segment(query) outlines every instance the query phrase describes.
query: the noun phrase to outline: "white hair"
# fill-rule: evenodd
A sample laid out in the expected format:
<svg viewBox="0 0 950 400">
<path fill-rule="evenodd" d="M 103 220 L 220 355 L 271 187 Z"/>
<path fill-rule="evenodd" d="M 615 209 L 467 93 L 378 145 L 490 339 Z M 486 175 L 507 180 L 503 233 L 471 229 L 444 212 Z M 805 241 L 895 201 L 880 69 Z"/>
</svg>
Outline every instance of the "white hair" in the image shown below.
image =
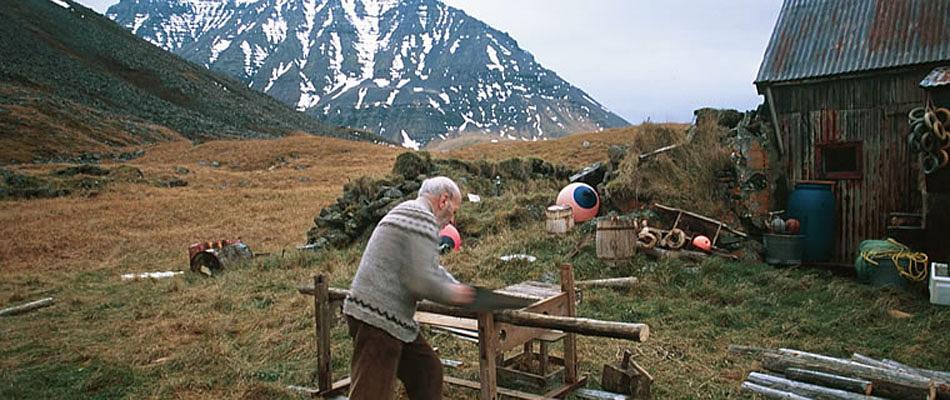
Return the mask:
<svg viewBox="0 0 950 400">
<path fill-rule="evenodd" d="M 461 199 L 461 193 L 457 184 L 450 178 L 443 176 L 437 176 L 423 181 L 419 190 L 418 197 L 439 196 L 443 193 L 448 193 L 457 198 Z"/>
</svg>

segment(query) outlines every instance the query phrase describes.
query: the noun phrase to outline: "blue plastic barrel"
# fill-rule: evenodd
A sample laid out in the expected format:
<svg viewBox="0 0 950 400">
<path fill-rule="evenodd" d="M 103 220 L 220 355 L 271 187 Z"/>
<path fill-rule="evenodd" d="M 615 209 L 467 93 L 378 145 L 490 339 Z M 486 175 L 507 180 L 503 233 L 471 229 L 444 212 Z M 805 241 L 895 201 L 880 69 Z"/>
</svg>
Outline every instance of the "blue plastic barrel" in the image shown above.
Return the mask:
<svg viewBox="0 0 950 400">
<path fill-rule="evenodd" d="M 824 262 L 831 259 L 835 243 L 836 223 L 836 210 L 835 199 L 832 189 L 833 183 L 820 183 L 804 182 L 798 184 L 790 196 L 786 212 L 789 218 L 799 219 L 800 225 L 800 234 L 804 236 L 802 259 L 805 262 Z"/>
</svg>

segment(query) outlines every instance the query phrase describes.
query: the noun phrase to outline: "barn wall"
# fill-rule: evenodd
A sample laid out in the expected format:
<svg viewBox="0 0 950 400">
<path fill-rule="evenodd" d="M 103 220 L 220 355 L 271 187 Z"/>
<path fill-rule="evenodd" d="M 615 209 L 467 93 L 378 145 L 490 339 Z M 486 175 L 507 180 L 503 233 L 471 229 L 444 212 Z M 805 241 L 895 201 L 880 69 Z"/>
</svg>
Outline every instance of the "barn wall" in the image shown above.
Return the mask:
<svg viewBox="0 0 950 400">
<path fill-rule="evenodd" d="M 922 199 L 920 189 L 921 172 L 916 157 L 911 157 L 905 140 L 909 130 L 907 115 L 912 108 L 924 105 L 925 93 L 917 84 L 931 69 L 927 66 L 895 73 L 890 73 L 854 78 L 843 78 L 796 84 L 775 85 L 771 88 L 785 152 L 783 160 L 791 189 L 798 180 L 833 180 L 837 210 L 836 239 L 833 262 L 853 263 L 859 243 L 863 240 L 885 238 L 887 215 L 892 212 L 922 212 Z M 861 141 L 863 175 L 858 179 L 827 179 L 820 174 L 816 148 L 818 144 Z"/>
</svg>

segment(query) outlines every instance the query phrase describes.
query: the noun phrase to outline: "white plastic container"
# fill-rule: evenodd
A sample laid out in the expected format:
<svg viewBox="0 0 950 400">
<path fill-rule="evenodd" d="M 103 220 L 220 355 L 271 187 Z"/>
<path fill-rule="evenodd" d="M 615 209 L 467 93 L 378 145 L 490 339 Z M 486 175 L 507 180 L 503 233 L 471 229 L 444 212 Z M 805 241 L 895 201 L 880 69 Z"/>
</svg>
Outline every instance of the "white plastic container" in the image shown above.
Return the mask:
<svg viewBox="0 0 950 400">
<path fill-rule="evenodd" d="M 931 263 L 929 288 L 930 290 L 930 299 L 931 303 L 936 304 L 950 306 L 950 270 L 947 263 L 935 263 Z"/>
</svg>

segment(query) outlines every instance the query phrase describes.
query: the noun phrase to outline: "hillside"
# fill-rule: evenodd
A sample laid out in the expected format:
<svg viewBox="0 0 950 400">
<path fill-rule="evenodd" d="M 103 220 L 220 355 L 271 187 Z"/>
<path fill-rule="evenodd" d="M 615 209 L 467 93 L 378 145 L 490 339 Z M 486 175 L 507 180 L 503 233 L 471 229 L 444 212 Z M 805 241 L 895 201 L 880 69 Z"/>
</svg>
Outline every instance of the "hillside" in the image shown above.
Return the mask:
<svg viewBox="0 0 950 400">
<path fill-rule="evenodd" d="M 315 366 L 313 299 L 297 293 L 296 287 L 312 281 L 314 274 L 327 273 L 333 286 L 347 287 L 359 262 L 364 244 L 319 253 L 295 251 L 321 210 L 341 196 L 343 186 L 363 176 L 380 177 L 389 173 L 401 149 L 332 138 L 295 135 L 274 140 L 218 140 L 196 145 L 181 141 L 154 145 L 141 157 L 124 163 L 102 162 L 100 168 L 140 168 L 146 180 L 170 174 L 188 182 L 184 187 L 165 188 L 138 182 L 120 183 L 52 199 L 0 200 L 0 237 L 17 239 L 0 241 L 0 308 L 54 296 L 55 305 L 20 316 L 4 317 L 0 327 L 0 398 L 113 399 L 305 399 L 287 385 L 312 386 Z M 578 337 L 579 370 L 590 377 L 588 386 L 597 388 L 603 363 L 616 364 L 623 349 L 632 349 L 638 362 L 657 378 L 652 391 L 657 399 L 755 399 L 737 389 L 743 377 L 757 366 L 753 358 L 727 353 L 728 344 L 798 348 L 844 358 L 855 352 L 933 369 L 950 370 L 950 338 L 936 333 L 950 330 L 950 309 L 932 306 L 921 293 L 877 289 L 822 270 L 772 267 L 755 262 L 655 260 L 640 255 L 628 261 L 607 264 L 596 258 L 595 245 L 577 246 L 593 233 L 590 223 L 565 236 L 549 236 L 532 206 L 552 202 L 556 192 L 548 185 L 512 185 L 497 197 L 483 192 L 482 203 L 463 203 L 458 220 L 463 232 L 481 229 L 480 237 L 463 236 L 462 250 L 440 260 L 459 279 L 494 288 L 526 280 L 551 280 L 561 263 L 572 262 L 578 280 L 634 275 L 641 283 L 631 290 L 585 289 L 577 313 L 583 317 L 650 324 L 651 338 L 643 343 L 601 338 Z M 122 281 L 120 274 L 187 269 L 187 247 L 194 242 L 242 237 L 256 253 L 271 253 L 211 278 L 193 273 L 162 280 Z M 656 127 L 645 126 L 509 147 L 515 152 L 535 152 L 552 162 L 579 164 L 607 157 L 606 147 L 642 143 L 643 132 L 661 132 Z M 478 375 L 478 346 L 432 329 L 426 335 L 443 357 L 465 362 L 460 369 L 447 368 L 447 374 L 472 379 Z M 348 368 L 350 341 L 343 325 L 332 329 L 334 377 L 342 377 Z M 69 165 L 44 164 L 6 166 L 11 173 L 48 177 Z M 497 157 L 500 147 L 466 148 L 469 159 Z M 475 392 L 447 385 L 445 399 L 470 399 Z M 498 256 L 521 253 L 535 255 L 537 262 L 502 262 Z M 662 169 L 643 168 L 653 180 L 662 181 L 669 164 L 658 164 Z"/>
<path fill-rule="evenodd" d="M 528 50 L 521 48 L 515 38 L 437 0 L 276 1 L 124 0 L 109 8 L 107 15 L 138 36 L 194 62 L 229 75 L 323 121 L 373 132 L 408 147 L 423 146 L 432 140 L 449 138 L 464 133 L 490 134 L 495 137 L 543 139 L 628 125 L 582 90 L 541 65 Z"/>
<path fill-rule="evenodd" d="M 68 8 L 47 0 L 0 1 L 0 155 L 0 163 L 25 162 L 84 152 L 113 152 L 124 146 L 184 139 L 198 142 L 223 138 L 274 138 L 296 131 L 353 139 L 379 140 L 369 134 L 325 125 L 229 78 L 174 56 L 136 37 L 97 13 L 74 3 L 64 2 Z"/>
</svg>

